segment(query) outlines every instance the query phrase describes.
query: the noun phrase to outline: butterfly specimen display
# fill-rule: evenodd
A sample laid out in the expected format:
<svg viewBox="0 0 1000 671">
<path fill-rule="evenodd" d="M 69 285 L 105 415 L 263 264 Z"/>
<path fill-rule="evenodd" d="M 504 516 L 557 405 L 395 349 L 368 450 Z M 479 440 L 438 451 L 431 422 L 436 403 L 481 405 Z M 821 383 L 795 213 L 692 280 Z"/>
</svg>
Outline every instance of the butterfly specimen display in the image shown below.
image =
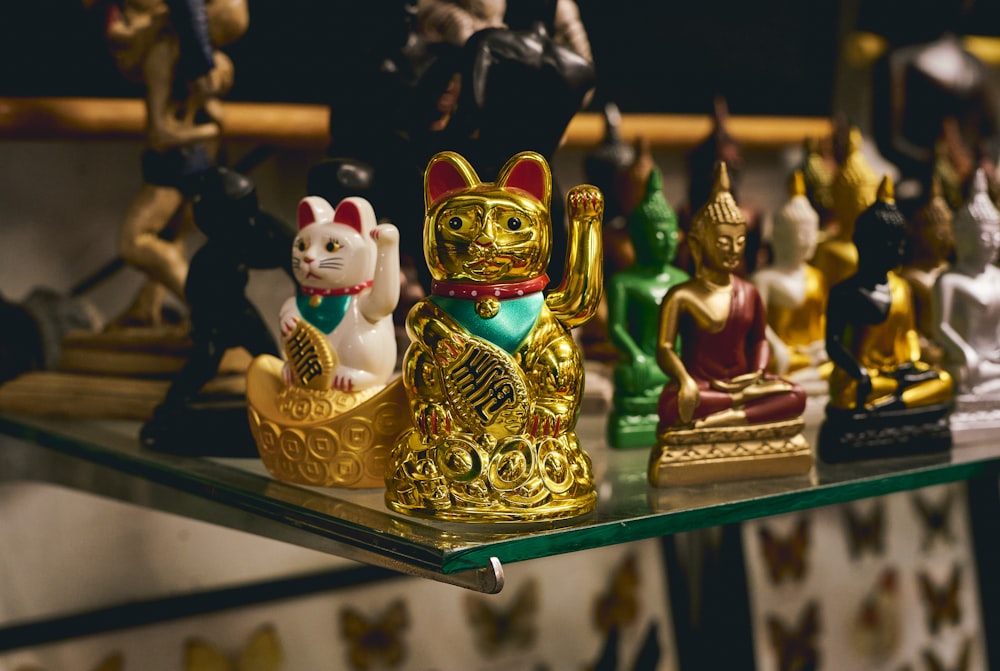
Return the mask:
<svg viewBox="0 0 1000 671">
<path fill-rule="evenodd" d="M 283 651 L 275 629 L 272 625 L 264 625 L 253 634 L 244 647 L 235 657 L 226 654 L 204 640 L 198 639 L 189 640 L 185 647 L 185 671 L 280 671 L 283 667 Z"/>
<path fill-rule="evenodd" d="M 962 567 L 956 563 L 953 567 L 950 577 L 944 584 L 935 584 L 926 572 L 920 571 L 917 578 L 922 601 L 926 608 L 927 624 L 930 632 L 935 635 L 945 624 L 958 625 L 961 620 L 961 607 L 959 599 L 960 595 L 962 572 Z"/>
<path fill-rule="evenodd" d="M 885 525 L 885 505 L 883 500 L 877 498 L 868 514 L 864 515 L 853 505 L 842 505 L 843 516 L 848 547 L 852 559 L 860 559 L 863 554 L 882 555 L 884 551 Z"/>
<path fill-rule="evenodd" d="M 468 624 L 472 628 L 475 645 L 484 655 L 491 656 L 504 649 L 524 650 L 530 648 L 536 639 L 537 631 L 536 615 L 538 610 L 539 597 L 538 582 L 532 579 L 525 582 L 518 592 L 513 603 L 506 607 L 492 605 L 491 600 L 477 595 L 466 595 L 464 602 Z"/>
<path fill-rule="evenodd" d="M 817 637 L 820 632 L 820 624 L 819 603 L 810 601 L 800 615 L 796 624 L 789 626 L 777 615 L 772 614 L 767 617 L 767 625 L 768 637 L 777 659 L 779 671 L 813 671 L 818 668 L 820 656 L 817 646 Z"/>
<path fill-rule="evenodd" d="M 822 668 L 900 671 L 983 671 L 991 667 L 987 659 L 985 616 L 978 570 L 986 570 L 977 559 L 964 484 L 948 483 L 817 508 L 808 512 L 791 512 L 743 524 L 742 535 L 756 669 L 809 669 L 822 657 Z M 814 609 L 818 617 L 815 632 L 807 614 Z"/>
<path fill-rule="evenodd" d="M 377 668 L 381 665 L 393 667 L 401 663 L 407 654 L 403 633 L 410 625 L 409 611 L 405 602 L 401 599 L 396 599 L 378 617 L 370 619 L 352 607 L 344 607 L 341 612 L 341 633 L 348 645 L 347 655 L 350 669 L 361 671 Z"/>
<path fill-rule="evenodd" d="M 939 502 L 931 502 L 918 492 L 914 492 L 911 499 L 914 508 L 922 524 L 923 533 L 922 542 L 922 550 L 929 551 L 937 540 L 949 545 L 954 539 L 950 523 L 950 515 L 954 498 L 954 490 L 949 489 L 945 497 Z"/>
<path fill-rule="evenodd" d="M 779 584 L 787 578 L 796 581 L 801 580 L 807 571 L 807 552 L 810 542 L 810 521 L 808 517 L 803 516 L 798 521 L 791 533 L 786 537 L 778 537 L 769 528 L 761 526 L 758 532 L 763 554 L 772 583 Z"/>
<path fill-rule="evenodd" d="M 596 598 L 594 608 L 595 621 L 598 629 L 605 633 L 614 628 L 622 628 L 634 622 L 638 614 L 638 601 L 637 592 L 639 581 L 638 569 L 636 557 L 630 554 L 624 559 L 611 576 L 610 583 L 606 591 Z"/>
<path fill-rule="evenodd" d="M 972 643 L 971 639 L 966 638 L 963 643 L 954 664 L 950 665 L 946 665 L 937 654 L 934 650 L 927 648 L 922 653 L 922 658 L 925 663 L 927 671 L 967 671 L 970 667 L 970 661 L 972 654 Z"/>
</svg>

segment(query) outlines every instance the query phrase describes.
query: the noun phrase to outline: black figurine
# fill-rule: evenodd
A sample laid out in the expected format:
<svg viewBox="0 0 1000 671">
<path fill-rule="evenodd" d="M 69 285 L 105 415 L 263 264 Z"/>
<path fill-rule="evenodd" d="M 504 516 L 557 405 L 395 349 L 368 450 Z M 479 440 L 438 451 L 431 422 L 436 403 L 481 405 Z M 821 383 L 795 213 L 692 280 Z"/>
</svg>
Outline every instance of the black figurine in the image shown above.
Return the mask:
<svg viewBox="0 0 1000 671">
<path fill-rule="evenodd" d="M 193 347 L 190 359 L 174 378 L 164 399 L 141 431 L 141 440 L 145 446 L 165 451 L 204 454 L 256 455 L 256 449 L 247 427 L 245 401 L 242 396 L 215 402 L 197 396 L 203 386 L 215 376 L 225 350 L 242 346 L 253 356 L 264 354 L 279 355 L 279 348 L 269 328 L 245 293 L 251 269 L 282 268 L 292 278 L 288 251 L 294 238 L 294 231 L 282 221 L 259 209 L 255 186 L 249 178 L 225 167 L 217 167 L 198 175 L 190 186 L 195 222 L 208 239 L 192 258 L 185 286 L 185 296 L 189 307 Z"/>
<path fill-rule="evenodd" d="M 902 262 L 908 223 L 894 203 L 891 182 L 887 176 L 880 185 L 876 202 L 858 216 L 853 237 L 859 256 L 857 272 L 831 289 L 827 310 L 826 341 L 828 355 L 835 366 L 829 378 L 830 398 L 819 439 L 819 457 L 828 462 L 943 451 L 951 447 L 951 437 L 947 415 L 952 401 L 953 382 L 949 374 L 920 360 L 920 348 L 915 326 L 913 304 L 908 284 L 893 271 Z"/>
</svg>

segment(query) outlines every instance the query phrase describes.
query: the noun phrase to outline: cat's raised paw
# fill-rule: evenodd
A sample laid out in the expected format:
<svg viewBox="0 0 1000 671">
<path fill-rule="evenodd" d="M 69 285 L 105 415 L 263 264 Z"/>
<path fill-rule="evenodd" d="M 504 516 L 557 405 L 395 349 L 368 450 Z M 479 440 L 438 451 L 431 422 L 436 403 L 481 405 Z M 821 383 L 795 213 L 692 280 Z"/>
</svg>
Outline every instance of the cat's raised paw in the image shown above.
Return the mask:
<svg viewBox="0 0 1000 671">
<path fill-rule="evenodd" d="M 376 242 L 379 247 L 389 246 L 398 244 L 399 240 L 399 231 L 393 224 L 380 224 L 370 231 L 370 236 Z"/>
<path fill-rule="evenodd" d="M 575 219 L 597 217 L 602 217 L 604 209 L 604 198 L 602 192 L 596 187 L 589 185 L 579 185 L 571 189 L 568 194 L 567 199 L 571 217 Z"/>
</svg>

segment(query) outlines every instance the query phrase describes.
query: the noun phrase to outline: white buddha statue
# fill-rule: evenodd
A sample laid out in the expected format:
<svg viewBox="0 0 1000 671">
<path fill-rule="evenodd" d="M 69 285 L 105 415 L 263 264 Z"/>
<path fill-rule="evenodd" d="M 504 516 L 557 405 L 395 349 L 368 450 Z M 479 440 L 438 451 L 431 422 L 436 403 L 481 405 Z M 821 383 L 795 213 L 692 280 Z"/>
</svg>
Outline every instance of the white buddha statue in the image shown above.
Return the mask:
<svg viewBox="0 0 1000 671">
<path fill-rule="evenodd" d="M 815 252 L 819 236 L 819 215 L 808 200 L 802 172 L 795 172 L 791 181 L 788 200 L 774 215 L 772 237 L 773 263 L 757 272 L 750 278 L 760 294 L 767 313 L 767 339 L 772 351 L 770 371 L 801 383 L 817 381 L 829 374 L 829 365 L 822 367 L 828 358 L 825 347 L 825 314 L 828 289 L 824 276 L 818 269 L 807 262 Z"/>
<path fill-rule="evenodd" d="M 935 284 L 934 301 L 936 336 L 945 353 L 944 365 L 956 379 L 960 394 L 983 400 L 984 394 L 1000 403 L 1000 269 L 994 265 L 1000 250 L 1000 213 L 989 198 L 985 172 L 980 168 L 975 175 L 973 187 L 967 202 L 956 212 L 953 222 L 955 264 L 939 276 Z"/>
</svg>

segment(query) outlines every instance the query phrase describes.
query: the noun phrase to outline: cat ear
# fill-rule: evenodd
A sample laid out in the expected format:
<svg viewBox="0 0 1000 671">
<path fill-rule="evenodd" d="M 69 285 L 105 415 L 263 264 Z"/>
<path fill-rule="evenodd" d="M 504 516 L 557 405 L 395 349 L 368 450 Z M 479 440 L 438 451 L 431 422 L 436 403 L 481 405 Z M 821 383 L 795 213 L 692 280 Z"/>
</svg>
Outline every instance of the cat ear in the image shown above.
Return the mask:
<svg viewBox="0 0 1000 671">
<path fill-rule="evenodd" d="M 517 189 L 526 193 L 547 207 L 551 198 L 552 182 L 551 174 L 548 164 L 542 156 L 534 152 L 522 152 L 511 158 L 501 170 L 497 180 L 497 186 L 508 189 Z"/>
<path fill-rule="evenodd" d="M 447 195 L 467 188 L 480 182 L 479 178 L 475 171 L 465 158 L 454 152 L 447 151 L 436 154 L 429 162 L 424 175 L 424 183 L 425 205 L 428 209 Z"/>
<path fill-rule="evenodd" d="M 299 230 L 315 222 L 327 222 L 332 220 L 333 216 L 333 209 L 329 202 L 323 198 L 318 196 L 308 196 L 300 200 L 297 213 L 298 226 Z"/>
<path fill-rule="evenodd" d="M 339 202 L 335 210 L 333 222 L 351 227 L 363 236 L 367 236 L 377 223 L 373 207 L 366 199 L 359 197 L 348 197 Z"/>
</svg>

